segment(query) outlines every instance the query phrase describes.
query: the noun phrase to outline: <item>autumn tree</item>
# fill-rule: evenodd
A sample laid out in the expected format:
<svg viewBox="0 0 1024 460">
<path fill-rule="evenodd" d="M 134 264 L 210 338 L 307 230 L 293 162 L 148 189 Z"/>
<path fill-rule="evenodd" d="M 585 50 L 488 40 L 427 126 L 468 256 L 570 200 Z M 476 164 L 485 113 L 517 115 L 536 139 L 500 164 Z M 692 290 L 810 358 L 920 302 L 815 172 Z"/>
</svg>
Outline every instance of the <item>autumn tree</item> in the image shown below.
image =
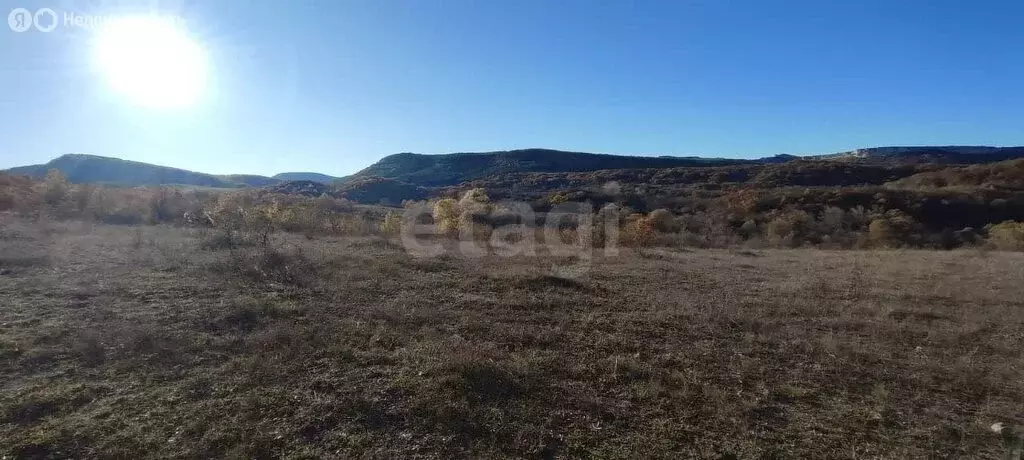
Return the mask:
<svg viewBox="0 0 1024 460">
<path fill-rule="evenodd" d="M 458 231 L 459 219 L 459 213 L 458 204 L 453 198 L 446 198 L 436 201 L 432 208 L 432 216 L 435 224 L 440 232 L 445 233 L 453 233 Z"/>
<path fill-rule="evenodd" d="M 402 220 L 399 214 L 392 212 L 388 212 L 384 217 L 379 226 L 379 230 L 385 235 L 390 236 L 395 236 L 401 233 L 402 227 Z"/>
<path fill-rule="evenodd" d="M 883 218 L 876 218 L 871 221 L 868 227 L 867 237 L 870 244 L 876 247 L 887 247 L 893 244 L 893 230 L 891 225 L 887 219 Z"/>
<path fill-rule="evenodd" d="M 1024 251 L 1024 222 L 1007 221 L 994 225 L 989 228 L 989 242 L 998 249 L 1012 251 Z"/>
<path fill-rule="evenodd" d="M 52 169 L 48 171 L 42 184 L 42 194 L 44 203 L 52 208 L 56 208 L 62 205 L 65 201 L 68 195 L 70 188 L 70 184 L 65 176 L 58 169 Z"/>
<path fill-rule="evenodd" d="M 651 212 L 648 216 L 652 227 L 657 231 L 667 233 L 675 230 L 674 216 L 668 209 L 658 209 Z"/>
</svg>

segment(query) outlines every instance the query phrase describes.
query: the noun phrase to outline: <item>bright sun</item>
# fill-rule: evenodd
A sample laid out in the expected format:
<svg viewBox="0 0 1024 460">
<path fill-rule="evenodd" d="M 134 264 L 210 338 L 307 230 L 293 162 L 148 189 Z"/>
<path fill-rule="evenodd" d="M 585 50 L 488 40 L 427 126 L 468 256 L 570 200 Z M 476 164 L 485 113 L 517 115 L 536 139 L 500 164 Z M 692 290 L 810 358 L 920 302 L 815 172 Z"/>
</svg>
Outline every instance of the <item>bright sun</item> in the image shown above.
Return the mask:
<svg viewBox="0 0 1024 460">
<path fill-rule="evenodd" d="M 203 49 L 172 22 L 148 16 L 114 18 L 104 22 L 96 32 L 93 44 L 93 55 L 94 63 L 113 89 L 123 94 L 136 104 L 154 108 L 182 108 L 192 106 L 200 97 L 206 85 L 206 62 Z"/>
</svg>

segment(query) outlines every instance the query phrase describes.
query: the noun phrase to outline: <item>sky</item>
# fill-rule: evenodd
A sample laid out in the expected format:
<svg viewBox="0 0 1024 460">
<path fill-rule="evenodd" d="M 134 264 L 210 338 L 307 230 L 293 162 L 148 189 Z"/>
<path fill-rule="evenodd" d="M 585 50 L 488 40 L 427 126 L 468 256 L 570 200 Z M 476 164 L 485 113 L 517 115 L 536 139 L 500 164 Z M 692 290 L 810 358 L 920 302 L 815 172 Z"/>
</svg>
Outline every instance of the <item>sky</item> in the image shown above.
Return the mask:
<svg viewBox="0 0 1024 460">
<path fill-rule="evenodd" d="M 173 18 L 204 51 L 207 83 L 192 106 L 169 108 L 144 107 L 113 90 L 108 77 L 98 72 L 91 46 L 97 27 L 60 22 L 53 31 L 0 29 L 0 168 L 45 162 L 66 152 L 105 155 L 217 174 L 315 171 L 338 176 L 352 173 L 389 154 L 503 150 L 534 147 L 634 155 L 688 155 L 746 158 L 783 154 L 816 154 L 887 145 L 1024 145 L 1024 2 L 1017 0 L 630 0 L 209 0 L 0 0 L 1 10 L 51 8 L 62 18 L 68 13 L 101 17 L 146 13 Z"/>
</svg>

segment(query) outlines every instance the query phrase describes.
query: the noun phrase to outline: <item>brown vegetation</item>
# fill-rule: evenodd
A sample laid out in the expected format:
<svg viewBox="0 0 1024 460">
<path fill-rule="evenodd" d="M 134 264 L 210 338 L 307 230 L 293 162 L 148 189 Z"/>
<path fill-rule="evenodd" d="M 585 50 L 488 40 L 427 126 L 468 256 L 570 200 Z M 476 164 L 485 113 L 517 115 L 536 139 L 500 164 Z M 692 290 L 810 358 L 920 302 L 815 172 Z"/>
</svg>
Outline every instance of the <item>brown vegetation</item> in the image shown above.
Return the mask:
<svg viewBox="0 0 1024 460">
<path fill-rule="evenodd" d="M 422 457 L 639 458 L 846 458 L 995 457 L 1003 453 L 1000 437 L 988 429 L 994 423 L 1019 424 L 1024 395 L 1019 329 L 1024 326 L 1024 254 L 974 251 L 648 250 L 597 258 L 575 278 L 553 277 L 553 267 L 572 262 L 555 257 L 412 257 L 393 241 L 376 236 L 297 235 L 273 230 L 264 243 L 247 239 L 236 245 L 207 245 L 217 229 L 111 225 L 21 218 L 0 215 L 0 365 L 5 378 L 0 398 L 0 455 L 16 458 L 151 457 L 214 458 Z M 787 222 L 771 234 L 796 235 L 807 222 L 798 216 L 778 216 Z M 627 219 L 661 225 L 658 215 Z"/>
<path fill-rule="evenodd" d="M 1024 159 L 1018 159 L 995 163 L 975 165 L 965 167 L 951 168 L 917 174 L 895 182 L 894 184 L 899 186 L 919 188 L 939 188 L 954 187 L 969 188 L 976 187 L 1024 191 Z"/>
<path fill-rule="evenodd" d="M 160 187 L 120 188 L 71 183 L 54 171 L 39 182 L 0 173 L 0 369 L 7 378 L 0 396 L 0 458 L 108 457 L 261 458 L 377 457 L 832 458 L 994 457 L 1020 439 L 991 432 L 992 423 L 1021 426 L 1024 274 L 1024 252 L 1024 197 L 1015 186 L 1019 162 L 952 168 L 807 161 L 780 164 L 506 175 L 440 190 L 420 201 L 425 190 L 389 180 L 364 179 L 346 189 L 292 183 L 291 188 L 222 191 Z M 445 253 L 419 258 L 401 244 L 413 224 L 429 227 Z M 416 197 L 401 209 L 356 204 L 341 196 L 379 199 L 393 190 Z M 507 257 L 499 250 L 532 238 L 548 246 Z M 907 248 L 964 248 L 942 252 Z"/>
<path fill-rule="evenodd" d="M 1024 220 L 1024 195 L 992 189 L 918 191 L 900 187 L 725 188 L 707 193 L 692 192 L 667 200 L 642 198 L 659 194 L 618 183 L 612 188 L 559 192 L 532 202 L 537 225 L 542 225 L 552 207 L 581 202 L 591 203 L 591 213 L 608 203 L 616 204 L 620 226 L 615 243 L 631 246 L 708 247 L 794 247 L 809 246 L 832 249 L 895 247 L 946 249 L 962 247 L 1018 248 L 1005 227 Z M 217 227 L 223 240 L 243 230 L 264 235 L 280 230 L 313 235 L 397 235 L 402 227 L 397 210 L 359 205 L 327 194 L 278 193 L 280 189 L 256 189 L 217 192 L 164 187 L 132 189 L 70 184 L 55 170 L 43 181 L 36 184 L 23 178 L 4 176 L 0 186 L 0 204 L 24 216 L 85 219 L 112 224 L 166 223 Z M 494 227 L 507 224 L 507 202 L 492 199 L 490 190 L 471 188 L 445 192 L 456 197 L 431 200 L 432 221 L 441 234 L 488 241 Z M 604 244 L 606 228 L 601 227 L 591 237 L 599 246 Z M 989 234 L 996 225 L 1002 225 L 997 242 Z M 658 203 L 669 206 L 645 212 Z M 799 172 L 798 164 L 787 168 Z M 417 203 L 406 201 L 407 208 Z"/>
</svg>

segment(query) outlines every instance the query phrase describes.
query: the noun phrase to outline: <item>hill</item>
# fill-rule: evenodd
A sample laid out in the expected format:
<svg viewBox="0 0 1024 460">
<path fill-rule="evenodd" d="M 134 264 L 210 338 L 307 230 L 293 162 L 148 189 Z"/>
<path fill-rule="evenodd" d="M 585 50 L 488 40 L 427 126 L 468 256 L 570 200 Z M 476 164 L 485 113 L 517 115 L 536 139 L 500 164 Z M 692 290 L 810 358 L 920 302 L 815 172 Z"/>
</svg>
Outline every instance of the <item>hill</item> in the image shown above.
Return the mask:
<svg viewBox="0 0 1024 460">
<path fill-rule="evenodd" d="M 11 168 L 7 173 L 40 179 L 51 169 L 60 170 L 73 183 L 102 183 L 127 186 L 162 185 L 185 185 L 224 188 L 274 186 L 296 181 L 332 185 L 355 182 L 374 187 L 374 191 L 352 193 L 377 203 L 376 198 L 413 197 L 422 194 L 416 187 L 449 187 L 476 181 L 504 182 L 516 175 L 543 174 L 565 175 L 570 182 L 593 182 L 588 174 L 605 171 L 597 176 L 614 175 L 649 176 L 658 170 L 661 181 L 707 182 L 712 184 L 727 182 L 749 182 L 763 186 L 836 186 L 880 184 L 901 179 L 914 174 L 949 167 L 991 163 L 1024 158 L 1024 147 L 948 146 L 924 146 L 920 147 L 877 147 L 825 155 L 799 157 L 785 154 L 757 159 L 735 159 L 661 156 L 631 156 L 539 149 L 429 155 L 413 153 L 401 153 L 388 156 L 351 176 L 339 177 L 313 172 L 284 172 L 271 177 L 255 175 L 215 175 L 102 156 L 74 154 L 64 155 L 44 164 Z M 395 181 L 384 184 L 361 182 L 373 177 Z M 385 188 L 389 196 L 380 195 Z"/>
<path fill-rule="evenodd" d="M 750 160 L 708 159 L 693 157 L 647 157 L 614 155 L 539 149 L 473 153 L 460 153 L 433 155 L 406 153 L 391 155 L 356 173 L 352 178 L 379 177 L 394 179 L 420 186 L 440 186 L 451 185 L 499 174 L 537 172 L 581 172 L 613 169 L 636 168 L 664 168 L 686 166 L 715 166 L 754 163 Z"/>
<path fill-rule="evenodd" d="M 994 163 L 973 165 L 964 167 L 948 168 L 940 170 L 920 173 L 895 181 L 891 185 L 903 187 L 918 188 L 975 187 L 993 189 L 1002 189 L 1024 191 L 1024 159 L 1018 159 Z"/>
<path fill-rule="evenodd" d="M 274 185 L 281 183 L 283 181 L 278 179 L 264 176 L 255 175 L 234 174 L 230 175 L 226 175 L 216 176 L 233 184 L 238 184 L 251 187 L 262 187 Z"/>
<path fill-rule="evenodd" d="M 947 167 L 934 165 L 890 164 L 861 161 L 834 161 L 803 158 L 782 163 L 770 162 L 762 164 L 753 163 L 723 166 L 623 169 L 602 170 L 583 172 L 555 172 L 513 173 L 490 176 L 462 184 L 455 188 L 476 187 L 484 188 L 494 197 L 533 200 L 555 193 L 600 189 L 606 184 L 615 183 L 628 188 L 641 188 L 644 195 L 673 196 L 689 196 L 693 189 L 712 190 L 741 186 L 762 189 L 785 187 L 840 187 L 881 185 L 919 173 Z"/>
<path fill-rule="evenodd" d="M 382 204 L 390 206 L 400 206 L 404 200 L 422 200 L 428 197 L 429 193 L 425 188 L 392 179 L 374 177 L 370 178 L 361 178 L 350 180 L 338 185 L 334 193 L 336 197 L 343 198 L 360 203 L 369 204 Z"/>
<path fill-rule="evenodd" d="M 280 181 L 308 181 L 317 182 L 325 184 L 329 184 L 341 179 L 341 178 L 318 173 L 312 172 L 286 172 L 274 175 L 272 178 Z"/>
<path fill-rule="evenodd" d="M 428 197 L 430 193 L 427 189 L 392 179 L 372 177 L 356 179 L 330 186 L 320 182 L 307 180 L 300 180 L 283 182 L 267 187 L 269 192 L 312 197 L 318 197 L 322 195 L 328 195 L 364 204 L 382 204 L 388 206 L 400 206 L 404 200 L 422 200 Z"/>
<path fill-rule="evenodd" d="M 299 195 L 311 197 L 317 197 L 330 192 L 329 187 L 322 183 L 314 181 L 302 180 L 296 180 L 294 181 L 288 181 L 270 186 L 268 190 L 273 193 L 280 193 L 294 195 Z"/>
<path fill-rule="evenodd" d="M 890 174 L 879 170 L 880 166 L 891 166 L 927 164 L 980 164 L 1024 157 L 1024 147 L 937 146 L 933 147 L 877 147 L 833 154 L 803 157 L 784 154 L 752 160 L 667 156 L 649 157 L 614 155 L 539 149 L 433 155 L 402 153 L 386 157 L 350 177 L 384 177 L 422 186 L 447 186 L 507 174 L 540 173 L 582 173 L 605 170 L 661 169 L 687 167 L 741 167 L 745 165 L 784 165 L 794 162 L 809 161 L 851 163 L 857 166 L 831 166 L 829 184 L 814 184 L 815 177 L 806 177 L 800 185 L 842 185 L 861 182 L 860 176 L 869 169 L 880 173 L 869 182 L 876 183 L 883 178 L 894 179 L 908 175 L 906 168 L 898 168 Z M 855 170 L 856 178 L 845 180 L 834 177 L 851 169 Z"/>
<path fill-rule="evenodd" d="M 271 179 L 253 175 L 218 176 L 169 167 L 109 157 L 79 154 L 65 154 L 47 163 L 13 168 L 7 171 L 11 174 L 28 176 L 37 179 L 44 177 L 47 171 L 54 169 L 59 170 L 73 183 L 102 183 L 127 186 L 160 185 L 186 185 L 225 188 L 268 185 Z"/>
<path fill-rule="evenodd" d="M 961 146 L 901 146 L 897 147 L 881 147 L 860 149 L 817 157 L 824 159 L 862 159 L 878 161 L 913 163 L 968 164 L 988 163 L 1020 158 L 1024 158 L 1024 147 Z"/>
</svg>

